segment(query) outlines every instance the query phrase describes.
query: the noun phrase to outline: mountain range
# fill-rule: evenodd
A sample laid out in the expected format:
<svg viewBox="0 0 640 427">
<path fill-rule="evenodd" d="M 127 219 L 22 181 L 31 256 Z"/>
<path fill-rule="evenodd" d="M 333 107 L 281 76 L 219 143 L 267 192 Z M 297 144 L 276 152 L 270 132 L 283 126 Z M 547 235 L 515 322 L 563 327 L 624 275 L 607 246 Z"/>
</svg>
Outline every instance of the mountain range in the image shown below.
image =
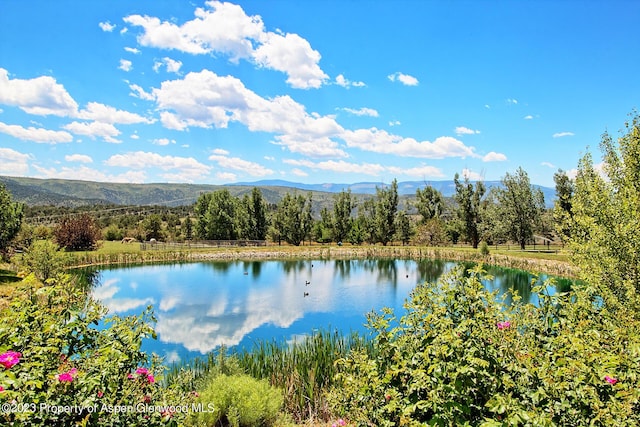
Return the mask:
<svg viewBox="0 0 640 427">
<path fill-rule="evenodd" d="M 0 182 L 5 184 L 15 200 L 31 205 L 79 206 L 97 204 L 138 205 L 158 205 L 173 206 L 193 204 L 202 193 L 224 189 L 228 189 L 233 196 L 241 196 L 251 191 L 254 186 L 260 188 L 265 199 L 271 203 L 277 203 L 287 192 L 300 191 L 312 191 L 314 201 L 331 200 L 333 194 L 349 189 L 355 195 L 363 198 L 376 193 L 376 188 L 383 188 L 386 184 L 378 182 L 362 182 L 350 184 L 329 183 L 317 184 L 307 184 L 278 180 L 267 180 L 220 185 L 197 184 L 157 183 L 142 184 L 114 183 L 72 180 L 0 176 Z M 455 195 L 455 183 L 451 180 L 444 181 L 408 181 L 398 182 L 398 192 L 402 199 L 415 196 L 416 189 L 431 186 L 439 191 L 446 197 Z M 533 186 L 542 189 L 547 206 L 552 206 L 555 195 L 555 189 L 541 186 Z M 484 181 L 487 188 L 501 185 L 501 181 Z"/>
</svg>

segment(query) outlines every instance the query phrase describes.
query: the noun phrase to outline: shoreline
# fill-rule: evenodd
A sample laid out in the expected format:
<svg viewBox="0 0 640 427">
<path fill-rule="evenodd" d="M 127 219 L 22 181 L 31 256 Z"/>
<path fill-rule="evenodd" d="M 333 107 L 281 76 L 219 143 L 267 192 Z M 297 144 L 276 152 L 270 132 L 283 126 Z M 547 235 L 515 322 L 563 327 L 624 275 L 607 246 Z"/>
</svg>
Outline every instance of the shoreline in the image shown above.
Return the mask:
<svg viewBox="0 0 640 427">
<path fill-rule="evenodd" d="M 466 261 L 551 275 L 570 278 L 577 278 L 577 268 L 566 261 L 522 257 L 499 254 L 491 254 L 484 256 L 475 251 L 430 247 L 375 246 L 365 247 L 344 247 L 330 246 L 314 247 L 268 246 L 270 247 L 216 248 L 204 251 L 155 251 L 151 250 L 131 253 L 101 254 L 92 253 L 74 256 L 66 268 L 78 268 L 109 265 L 125 265 L 161 262 L 235 261 L 310 259 L 326 260 L 335 259 L 358 259 L 381 258 L 410 259 L 416 260 L 425 259 L 440 259 L 450 261 Z"/>
</svg>

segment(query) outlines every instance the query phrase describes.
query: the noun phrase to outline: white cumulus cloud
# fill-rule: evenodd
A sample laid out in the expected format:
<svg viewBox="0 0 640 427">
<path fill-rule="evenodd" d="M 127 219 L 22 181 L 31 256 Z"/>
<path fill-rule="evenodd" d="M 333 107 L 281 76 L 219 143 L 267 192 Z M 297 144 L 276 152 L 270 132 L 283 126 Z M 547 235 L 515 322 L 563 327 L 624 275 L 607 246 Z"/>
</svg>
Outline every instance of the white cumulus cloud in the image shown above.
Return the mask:
<svg viewBox="0 0 640 427">
<path fill-rule="evenodd" d="M 378 117 L 379 115 L 378 111 L 374 109 L 364 107 L 359 109 L 345 108 L 341 109 L 351 114 L 359 116 L 363 116 Z"/>
<path fill-rule="evenodd" d="M 400 156 L 439 159 L 450 157 L 458 157 L 462 158 L 471 157 L 479 157 L 475 152 L 473 147 L 466 146 L 464 143 L 452 137 L 443 136 L 436 138 L 433 142 L 427 141 L 418 141 L 413 138 L 407 138 L 391 134 L 384 130 L 380 130 L 376 128 L 360 129 L 354 131 L 348 130 L 343 133 L 342 138 L 346 141 L 347 146 L 384 154 L 392 154 Z"/>
<path fill-rule="evenodd" d="M 455 128 L 455 133 L 460 136 L 461 135 L 467 135 L 480 134 L 480 130 L 474 130 L 463 126 L 459 126 Z"/>
<path fill-rule="evenodd" d="M 389 80 L 393 82 L 397 81 L 407 86 L 417 86 L 419 83 L 418 79 L 410 75 L 405 74 L 400 72 L 396 72 L 387 76 Z"/>
<path fill-rule="evenodd" d="M 88 136 L 92 139 L 101 138 L 106 142 L 113 143 L 121 143 L 121 141 L 116 138 L 121 132 L 112 124 L 95 121 L 91 122 L 81 122 L 75 121 L 63 126 L 63 128 L 77 135 L 83 135 Z"/>
<path fill-rule="evenodd" d="M 30 114 L 38 115 L 73 116 L 77 110 L 78 106 L 76 102 L 61 84 L 57 83 L 53 77 L 47 76 L 43 76 L 31 79 L 10 79 L 7 70 L 0 68 L 0 104 L 15 106 Z"/>
<path fill-rule="evenodd" d="M 126 72 L 128 72 L 132 70 L 133 68 L 132 63 L 133 62 L 128 60 L 122 59 L 120 59 L 120 64 L 118 68 Z"/>
<path fill-rule="evenodd" d="M 337 157 L 346 157 L 346 153 L 338 147 L 338 143 L 333 138 L 341 134 L 344 129 L 330 116 L 321 116 L 306 112 L 305 107 L 286 95 L 268 99 L 263 98 L 245 87 L 239 79 L 231 76 L 220 76 L 209 70 L 188 73 L 183 79 L 164 81 L 159 89 L 153 89 L 153 97 L 156 101 L 162 124 L 167 128 L 177 130 L 185 130 L 191 127 L 209 128 L 213 126 L 217 128 L 226 128 L 230 122 L 241 122 L 252 132 L 266 132 L 276 134 L 273 143 L 287 147 L 290 151 L 316 157 L 328 156 Z"/>
<path fill-rule="evenodd" d="M 273 174 L 273 171 L 257 163 L 248 161 L 237 157 L 229 157 L 224 154 L 214 154 L 209 157 L 209 160 L 216 162 L 219 167 L 243 172 L 251 176 L 258 177 L 264 177 Z M 224 150 L 213 150 L 219 153 L 224 152 Z"/>
<path fill-rule="evenodd" d="M 155 72 L 159 72 L 160 68 L 164 66 L 167 72 L 174 73 L 179 73 L 180 69 L 182 66 L 182 61 L 174 60 L 168 57 L 165 57 L 161 59 L 163 60 L 159 60 L 154 63 L 153 68 Z"/>
<path fill-rule="evenodd" d="M 367 85 L 364 82 L 358 81 L 353 82 L 344 77 L 344 75 L 340 74 L 335 78 L 335 83 L 340 86 L 347 88 L 350 88 L 351 86 L 356 87 L 363 87 Z"/>
<path fill-rule="evenodd" d="M 259 66 L 283 72 L 288 76 L 287 81 L 293 88 L 319 88 L 329 78 L 319 66 L 320 54 L 312 48 L 308 41 L 296 34 L 266 31 L 261 16 L 248 16 L 240 6 L 231 3 L 216 1 L 207 1 L 204 8 L 195 8 L 195 18 L 180 25 L 154 17 L 135 15 L 125 16 L 124 21 L 133 26 L 142 28 L 142 32 L 138 37 L 138 43 L 145 46 L 167 49 L 173 49 L 192 54 L 222 53 L 228 55 L 233 63 L 243 59 L 250 61 Z"/>
<path fill-rule="evenodd" d="M 104 22 L 101 22 L 98 24 L 101 29 L 106 32 L 112 32 L 116 27 L 116 25 L 112 24 L 108 21 Z"/>
<path fill-rule="evenodd" d="M 191 182 L 194 180 L 203 178 L 209 174 L 211 167 L 201 163 L 192 157 L 165 156 L 155 153 L 138 151 L 121 154 L 117 154 L 112 156 L 105 161 L 106 166 L 129 168 L 140 171 L 157 168 L 164 172 L 161 176 L 172 181 L 182 181 Z"/>
<path fill-rule="evenodd" d="M 89 156 L 87 155 L 77 154 L 73 154 L 71 155 L 65 155 L 65 160 L 68 162 L 93 163 L 93 159 Z"/>
<path fill-rule="evenodd" d="M 0 147 L 0 175 L 17 176 L 26 174 L 29 169 L 29 161 L 32 157 L 28 154 L 25 154 L 9 148 L 4 148 Z"/>
<path fill-rule="evenodd" d="M 485 162 L 497 162 L 506 161 L 507 159 L 506 155 L 492 151 L 482 157 L 482 161 Z"/>
<path fill-rule="evenodd" d="M 57 144 L 58 143 L 70 143 L 73 139 L 72 135 L 67 132 L 50 130 L 42 128 L 30 127 L 26 128 L 19 125 L 11 125 L 0 122 L 0 132 L 21 140 L 39 143 Z"/>
<path fill-rule="evenodd" d="M 116 124 L 124 124 L 151 123 L 154 121 L 137 114 L 122 110 L 117 110 L 116 108 L 95 102 L 89 102 L 84 110 L 79 111 L 76 117 L 81 119 L 98 121 L 103 123 Z"/>
</svg>

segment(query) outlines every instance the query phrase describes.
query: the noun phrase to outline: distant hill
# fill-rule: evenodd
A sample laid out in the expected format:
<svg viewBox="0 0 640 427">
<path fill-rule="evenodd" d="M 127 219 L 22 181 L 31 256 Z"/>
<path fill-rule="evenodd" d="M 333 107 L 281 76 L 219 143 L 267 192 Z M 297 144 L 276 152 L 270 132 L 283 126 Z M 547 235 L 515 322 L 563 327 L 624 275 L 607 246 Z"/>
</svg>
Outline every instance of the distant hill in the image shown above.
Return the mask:
<svg viewBox="0 0 640 427">
<path fill-rule="evenodd" d="M 366 194 L 371 195 L 376 193 L 376 188 L 382 188 L 390 183 L 372 182 L 362 182 L 351 184 L 328 183 L 320 184 L 305 184 L 279 180 L 262 180 L 254 182 L 243 182 L 235 184 L 230 184 L 227 186 L 252 186 L 262 187 L 269 186 L 277 186 L 291 188 L 296 188 L 309 191 L 327 192 L 334 193 L 350 189 L 353 194 Z M 406 181 L 398 182 L 398 191 L 399 195 L 404 195 L 415 196 L 417 189 L 430 186 L 439 191 L 446 197 L 452 197 L 455 193 L 455 184 L 453 180 L 443 180 L 441 181 Z M 547 206 L 551 207 L 555 198 L 555 189 L 542 186 L 534 185 L 534 187 L 542 190 Z M 495 186 L 501 187 L 501 181 L 483 181 L 488 189 Z"/>
<path fill-rule="evenodd" d="M 375 193 L 377 188 L 382 188 L 386 184 L 373 182 L 363 182 L 351 184 L 326 183 L 322 184 L 305 184 L 279 180 L 267 180 L 223 185 L 158 183 L 142 184 L 113 183 L 73 180 L 28 178 L 0 176 L 0 182 L 4 183 L 16 200 L 32 205 L 76 206 L 102 204 L 133 205 L 155 205 L 176 206 L 193 204 L 202 193 L 215 191 L 225 188 L 234 196 L 241 196 L 251 191 L 254 186 L 260 188 L 265 199 L 270 203 L 276 203 L 288 192 L 297 191 L 312 192 L 314 203 L 314 210 L 331 204 L 335 193 L 350 189 L 356 198 L 364 198 Z M 447 181 L 406 181 L 398 183 L 398 191 L 401 196 L 401 204 L 415 195 L 416 189 L 430 185 L 441 192 L 446 198 L 455 195 L 455 186 L 452 180 Z M 543 192 L 547 206 L 552 206 L 556 190 L 546 187 L 539 187 Z M 487 188 L 500 185 L 500 181 L 485 181 Z"/>
</svg>

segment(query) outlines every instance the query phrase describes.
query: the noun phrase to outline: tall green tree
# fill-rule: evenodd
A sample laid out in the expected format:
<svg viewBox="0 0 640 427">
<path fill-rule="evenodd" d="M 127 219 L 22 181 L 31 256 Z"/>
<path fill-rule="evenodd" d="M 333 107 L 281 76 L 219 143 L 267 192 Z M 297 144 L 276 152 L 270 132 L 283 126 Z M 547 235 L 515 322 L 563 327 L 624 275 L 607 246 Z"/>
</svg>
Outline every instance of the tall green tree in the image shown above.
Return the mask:
<svg viewBox="0 0 640 427">
<path fill-rule="evenodd" d="M 397 181 L 395 178 L 389 187 L 376 188 L 376 196 L 372 211 L 372 226 L 371 231 L 374 237 L 374 241 L 381 243 L 385 246 L 392 240 L 396 231 L 396 217 L 398 205 L 398 190 Z"/>
<path fill-rule="evenodd" d="M 196 203 L 195 210 L 198 219 L 197 230 L 198 237 L 207 240 L 237 240 L 236 214 L 238 202 L 230 193 L 227 189 L 222 189 L 214 192 L 201 195 Z"/>
<path fill-rule="evenodd" d="M 156 214 L 152 214 L 147 216 L 142 223 L 142 232 L 144 240 L 148 240 L 153 239 L 159 240 L 163 237 L 162 228 L 162 220 L 160 215 Z"/>
<path fill-rule="evenodd" d="M 498 203 L 498 211 L 500 214 L 500 219 L 510 239 L 519 243 L 521 249 L 525 249 L 526 242 L 534 237 L 534 231 L 539 228 L 541 224 L 542 214 L 544 210 L 544 197 L 541 190 L 533 187 L 530 183 L 528 175 L 521 167 L 513 174 L 506 173 L 502 181 L 503 188 L 496 188 L 496 196 Z"/>
<path fill-rule="evenodd" d="M 0 254 L 3 258 L 5 254 L 10 242 L 18 233 L 21 226 L 23 215 L 23 204 L 13 201 L 10 193 L 6 188 L 4 184 L 0 183 Z"/>
<path fill-rule="evenodd" d="M 333 228 L 332 237 L 335 242 L 341 242 L 347 239 L 351 231 L 353 224 L 352 212 L 357 205 L 352 197 L 351 190 L 345 191 L 344 190 L 334 196 L 333 219 Z"/>
<path fill-rule="evenodd" d="M 331 212 L 327 207 L 323 207 L 320 212 L 320 220 L 315 222 L 313 226 L 314 233 L 314 239 L 318 242 L 323 243 L 328 242 L 332 240 L 333 232 L 333 217 Z"/>
<path fill-rule="evenodd" d="M 573 260 L 580 268 L 580 274 L 585 281 L 599 288 L 598 293 L 605 297 L 605 301 L 609 302 L 618 307 L 635 303 L 637 308 L 632 311 L 637 312 L 640 289 L 640 119 L 637 113 L 626 124 L 622 134 L 615 142 L 606 131 L 602 137 L 600 147 L 603 154 L 603 167 L 601 173 L 595 168 L 591 155 L 587 154 L 580 160 L 575 183 L 575 192 L 572 203 L 573 218 L 569 243 Z"/>
<path fill-rule="evenodd" d="M 416 189 L 416 207 L 419 213 L 422 217 L 421 222 L 425 223 L 430 220 L 439 218 L 443 215 L 445 207 L 445 202 L 442 193 L 431 186 L 427 186 L 422 189 Z"/>
<path fill-rule="evenodd" d="M 572 211 L 572 201 L 575 190 L 575 184 L 561 168 L 554 174 L 554 178 L 556 194 L 556 200 L 554 204 L 553 217 L 556 231 L 560 236 L 563 242 L 570 238 L 571 233 Z"/>
<path fill-rule="evenodd" d="M 268 228 L 267 205 L 262 195 L 262 192 L 256 187 L 254 187 L 251 192 L 251 196 L 246 196 L 243 200 L 243 205 L 247 213 L 247 228 L 244 237 L 250 240 L 265 240 L 266 238 Z"/>
<path fill-rule="evenodd" d="M 474 186 L 466 175 L 463 182 L 460 181 L 459 173 L 455 173 L 454 180 L 456 191 L 454 198 L 457 204 L 456 212 L 460 223 L 460 231 L 464 239 L 471 243 L 474 249 L 478 247 L 480 236 L 479 230 L 482 219 L 482 199 L 486 191 L 486 187 L 482 181 L 477 181 Z"/>
<path fill-rule="evenodd" d="M 303 241 L 309 237 L 313 225 L 312 210 L 312 196 L 309 192 L 306 198 L 303 195 L 286 193 L 278 205 L 274 220 L 274 230 L 272 234 L 292 245 L 299 246 Z"/>
<path fill-rule="evenodd" d="M 408 244 L 411 239 L 412 234 L 412 230 L 410 221 L 408 216 L 405 211 L 398 211 L 396 218 L 396 223 L 397 237 L 404 245 Z"/>
<path fill-rule="evenodd" d="M 188 215 L 185 220 L 183 225 L 184 227 L 184 235 L 186 240 L 192 240 L 193 238 L 193 222 L 190 215 Z"/>
</svg>

